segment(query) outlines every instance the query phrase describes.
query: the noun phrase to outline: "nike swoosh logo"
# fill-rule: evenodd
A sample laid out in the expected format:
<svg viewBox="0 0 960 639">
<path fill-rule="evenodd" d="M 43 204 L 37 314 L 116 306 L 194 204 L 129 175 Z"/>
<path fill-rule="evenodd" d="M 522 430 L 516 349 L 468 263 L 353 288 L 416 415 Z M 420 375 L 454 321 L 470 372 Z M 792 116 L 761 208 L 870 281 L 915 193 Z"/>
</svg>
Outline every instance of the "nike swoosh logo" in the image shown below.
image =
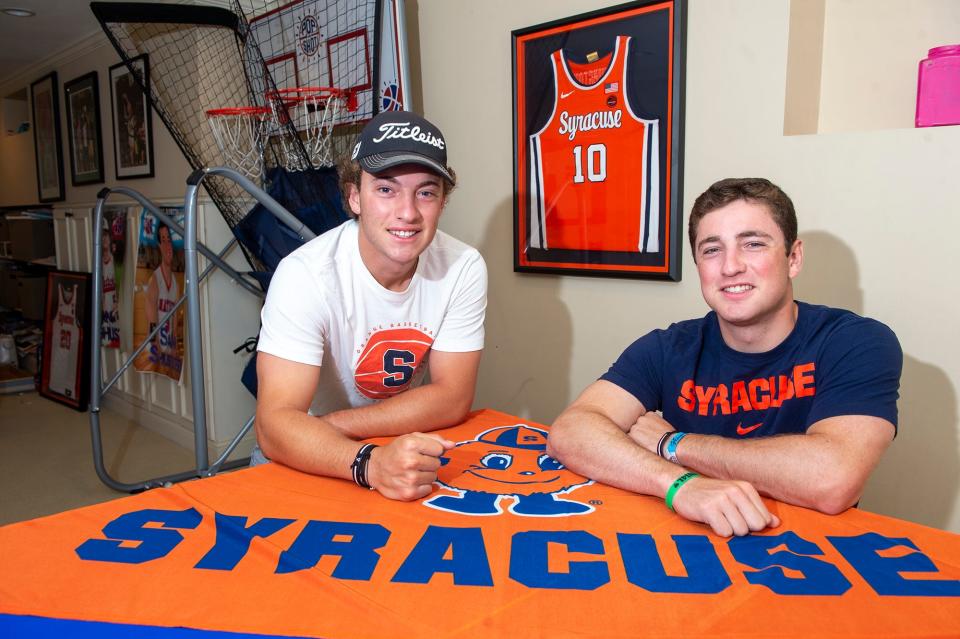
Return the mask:
<svg viewBox="0 0 960 639">
<path fill-rule="evenodd" d="M 574 93 L 574 91 L 569 91 L 571 92 L 561 92 L 561 99 L 568 97 Z"/>
<path fill-rule="evenodd" d="M 742 436 L 746 435 L 762 426 L 762 422 L 745 428 L 741 426 L 743 425 L 738 423 L 736 430 L 737 434 Z"/>
</svg>

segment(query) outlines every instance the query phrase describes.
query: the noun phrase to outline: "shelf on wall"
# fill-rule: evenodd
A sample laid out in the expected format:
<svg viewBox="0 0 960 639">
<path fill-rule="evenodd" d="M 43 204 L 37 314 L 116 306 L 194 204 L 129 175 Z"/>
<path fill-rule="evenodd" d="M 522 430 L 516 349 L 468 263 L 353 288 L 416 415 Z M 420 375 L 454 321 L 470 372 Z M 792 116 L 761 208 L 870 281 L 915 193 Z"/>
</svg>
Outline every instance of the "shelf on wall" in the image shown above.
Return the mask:
<svg viewBox="0 0 960 639">
<path fill-rule="evenodd" d="M 930 48 L 956 42 L 960 20 L 960 4 L 954 0 L 926 0 L 908 3 L 897 0 L 791 0 L 784 114 L 784 135 L 802 135 L 856 131 L 914 128 L 918 65 Z"/>
</svg>

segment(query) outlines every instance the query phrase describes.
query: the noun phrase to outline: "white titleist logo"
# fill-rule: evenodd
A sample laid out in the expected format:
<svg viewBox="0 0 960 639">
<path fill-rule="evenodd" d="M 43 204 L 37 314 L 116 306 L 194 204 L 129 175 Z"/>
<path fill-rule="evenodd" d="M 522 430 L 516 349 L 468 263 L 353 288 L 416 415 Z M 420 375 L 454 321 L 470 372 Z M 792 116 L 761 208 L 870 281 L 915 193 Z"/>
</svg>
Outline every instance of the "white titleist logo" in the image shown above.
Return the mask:
<svg viewBox="0 0 960 639">
<path fill-rule="evenodd" d="M 383 135 L 372 140 L 375 144 L 387 139 L 409 139 L 430 145 L 443 150 L 445 146 L 444 140 L 435 136 L 429 132 L 422 131 L 419 126 L 412 126 L 408 123 L 388 123 L 380 126 L 379 130 Z"/>
<path fill-rule="evenodd" d="M 621 128 L 622 110 L 618 109 L 614 111 L 598 111 L 581 115 L 569 115 L 567 111 L 563 111 L 560 116 L 560 125 L 558 132 L 562 135 L 568 135 L 569 139 L 573 140 L 578 132 L 600 129 L 610 129 Z"/>
</svg>

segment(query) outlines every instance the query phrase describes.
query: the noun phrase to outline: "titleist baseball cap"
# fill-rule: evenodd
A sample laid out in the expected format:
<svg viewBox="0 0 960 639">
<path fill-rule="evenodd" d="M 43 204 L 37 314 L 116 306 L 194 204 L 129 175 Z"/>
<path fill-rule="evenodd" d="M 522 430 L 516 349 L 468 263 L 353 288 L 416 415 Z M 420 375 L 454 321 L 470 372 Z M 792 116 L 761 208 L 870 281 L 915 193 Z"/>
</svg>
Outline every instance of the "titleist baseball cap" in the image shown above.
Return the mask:
<svg viewBox="0 0 960 639">
<path fill-rule="evenodd" d="M 362 130 L 351 157 L 358 162 L 363 169 L 372 174 L 377 174 L 395 166 L 411 163 L 423 166 L 452 181 L 452 178 L 447 168 L 447 156 L 445 139 L 439 129 L 423 117 L 409 111 L 385 111 L 373 118 Z"/>
</svg>

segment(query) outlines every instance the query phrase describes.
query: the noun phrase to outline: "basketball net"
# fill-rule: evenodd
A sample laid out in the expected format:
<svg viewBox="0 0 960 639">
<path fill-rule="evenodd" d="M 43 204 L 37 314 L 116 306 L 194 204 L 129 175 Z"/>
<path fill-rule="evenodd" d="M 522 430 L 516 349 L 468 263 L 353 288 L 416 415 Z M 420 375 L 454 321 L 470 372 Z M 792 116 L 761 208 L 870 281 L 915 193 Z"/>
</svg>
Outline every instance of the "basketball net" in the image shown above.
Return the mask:
<svg viewBox="0 0 960 639">
<path fill-rule="evenodd" d="M 336 160 L 331 139 L 335 124 L 339 124 L 342 114 L 347 110 L 356 110 L 355 97 L 343 90 L 325 87 L 298 87 L 280 89 L 268 92 L 266 97 L 273 108 L 273 128 L 282 133 L 279 137 L 285 169 L 292 171 L 302 171 L 312 167 L 332 167 Z M 303 161 L 304 156 L 299 152 L 297 140 L 292 139 L 291 135 L 297 135 L 309 161 L 309 165 Z"/>
<path fill-rule="evenodd" d="M 263 178 L 264 158 L 262 139 L 265 128 L 271 116 L 271 110 L 266 107 L 236 107 L 207 110 L 206 114 L 215 139 L 227 165 L 261 184 Z"/>
</svg>

